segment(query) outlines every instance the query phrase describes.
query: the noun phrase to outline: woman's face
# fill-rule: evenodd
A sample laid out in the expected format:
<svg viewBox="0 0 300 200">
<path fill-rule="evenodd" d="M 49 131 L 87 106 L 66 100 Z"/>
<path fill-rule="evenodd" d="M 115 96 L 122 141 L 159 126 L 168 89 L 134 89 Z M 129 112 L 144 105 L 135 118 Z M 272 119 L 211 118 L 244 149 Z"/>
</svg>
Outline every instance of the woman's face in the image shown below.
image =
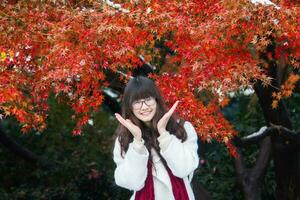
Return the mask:
<svg viewBox="0 0 300 200">
<path fill-rule="evenodd" d="M 132 109 L 135 116 L 140 120 L 146 123 L 151 121 L 153 118 L 156 112 L 157 103 L 154 97 L 148 97 L 144 99 L 139 99 L 134 101 L 132 105 Z"/>
</svg>

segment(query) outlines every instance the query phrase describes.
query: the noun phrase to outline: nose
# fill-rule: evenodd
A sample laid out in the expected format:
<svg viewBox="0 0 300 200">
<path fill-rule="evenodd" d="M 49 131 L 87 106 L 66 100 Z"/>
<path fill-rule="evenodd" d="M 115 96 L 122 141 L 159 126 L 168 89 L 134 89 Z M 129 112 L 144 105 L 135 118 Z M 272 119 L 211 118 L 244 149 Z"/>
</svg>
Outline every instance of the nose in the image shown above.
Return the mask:
<svg viewBox="0 0 300 200">
<path fill-rule="evenodd" d="M 144 101 L 142 103 L 141 110 L 147 110 L 148 108 L 148 107 Z"/>
</svg>

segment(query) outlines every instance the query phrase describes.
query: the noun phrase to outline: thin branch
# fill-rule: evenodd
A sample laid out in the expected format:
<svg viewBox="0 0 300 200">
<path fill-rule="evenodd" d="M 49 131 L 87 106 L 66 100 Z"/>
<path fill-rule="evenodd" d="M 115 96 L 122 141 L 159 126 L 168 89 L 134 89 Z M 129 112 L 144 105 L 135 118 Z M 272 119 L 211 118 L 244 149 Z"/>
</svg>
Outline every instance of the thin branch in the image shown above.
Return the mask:
<svg viewBox="0 0 300 200">
<path fill-rule="evenodd" d="M 233 139 L 234 144 L 238 147 L 242 147 L 243 146 L 252 144 L 256 144 L 262 140 L 266 137 L 273 134 L 278 134 L 283 137 L 291 140 L 295 140 L 296 143 L 300 144 L 300 131 L 294 131 L 280 125 L 275 125 L 271 123 L 269 124 L 272 126 L 268 127 L 264 126 L 265 127 L 260 128 L 260 130 L 249 135 L 241 138 L 237 136 L 234 138 Z"/>
<path fill-rule="evenodd" d="M 264 126 L 263 127 L 262 126 L 258 132 L 255 132 L 247 136 L 246 136 L 242 138 L 247 140 L 248 139 L 252 139 L 252 138 L 261 136 L 263 133 L 264 135 L 264 133 L 267 128 L 268 127 Z"/>
<path fill-rule="evenodd" d="M 299 129 L 298 131 L 294 131 L 287 128 L 283 126 L 274 124 L 272 123 L 270 123 L 271 127 L 276 128 L 274 129 L 278 130 L 279 134 L 284 133 L 286 135 L 290 137 L 293 137 L 297 135 L 297 137 L 300 133 Z"/>
<path fill-rule="evenodd" d="M 268 127 L 264 126 L 265 127 L 261 127 L 260 130 L 242 138 L 241 138 L 237 136 L 233 138 L 233 140 L 234 144 L 238 147 L 241 147 L 246 145 L 255 144 L 259 142 L 263 139 L 271 134 L 276 129 L 272 127 Z"/>
</svg>

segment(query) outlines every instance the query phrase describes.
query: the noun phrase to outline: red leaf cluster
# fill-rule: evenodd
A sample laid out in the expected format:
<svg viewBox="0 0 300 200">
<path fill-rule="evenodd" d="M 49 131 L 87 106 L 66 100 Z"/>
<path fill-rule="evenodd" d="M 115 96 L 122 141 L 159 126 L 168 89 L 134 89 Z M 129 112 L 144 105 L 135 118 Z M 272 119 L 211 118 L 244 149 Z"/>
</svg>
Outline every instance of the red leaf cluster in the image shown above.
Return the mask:
<svg viewBox="0 0 300 200">
<path fill-rule="evenodd" d="M 174 1 L 146 0 L 109 3 L 105 1 L 65 1 L 45 2 L 31 0 L 3 2 L 0 5 L 0 109 L 7 115 L 14 115 L 23 126 L 24 131 L 33 128 L 40 130 L 44 129 L 48 111 L 47 99 L 50 93 L 54 93 L 58 99 L 62 97 L 74 108 L 77 124 L 74 134 L 80 134 L 81 128 L 87 121 L 92 107 L 95 111 L 103 102 L 101 88 L 109 86 L 103 71 L 109 69 L 113 71 L 122 70 L 126 73 L 140 64 L 139 54 L 143 56 L 147 61 L 156 64 L 157 57 L 162 58 L 160 51 L 162 46 L 172 52 L 167 58 L 167 64 L 160 68 L 159 74 L 153 76 L 170 105 L 177 99 L 181 100 L 179 113 L 194 124 L 201 138 L 206 141 L 213 139 L 223 142 L 234 152 L 229 141 L 237 133 L 220 112 L 220 106 L 228 105 L 228 94 L 251 86 L 255 80 L 261 80 L 265 85 L 270 84 L 270 80 L 263 70 L 269 65 L 259 56 L 267 51 L 269 44 L 275 45 L 275 55 L 267 54 L 268 58 L 277 61 L 284 57 L 285 62 L 295 68 L 299 68 L 300 47 L 299 40 L 299 6 L 292 1 L 280 1 L 272 5 L 254 4 L 247 0 L 232 1 L 228 0 L 216 0 L 204 1 L 192 0 Z M 293 88 L 294 82 L 282 88 L 282 94 L 287 94 L 283 88 Z"/>
</svg>

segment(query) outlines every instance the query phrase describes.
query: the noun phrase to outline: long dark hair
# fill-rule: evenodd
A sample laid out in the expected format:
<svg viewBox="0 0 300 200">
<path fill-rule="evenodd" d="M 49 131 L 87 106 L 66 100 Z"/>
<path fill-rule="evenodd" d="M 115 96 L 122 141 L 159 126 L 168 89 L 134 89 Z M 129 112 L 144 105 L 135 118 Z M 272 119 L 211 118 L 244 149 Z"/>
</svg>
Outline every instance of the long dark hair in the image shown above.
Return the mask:
<svg viewBox="0 0 300 200">
<path fill-rule="evenodd" d="M 142 76 L 138 76 L 131 79 L 126 85 L 122 99 L 122 103 L 121 114 L 124 119 L 130 119 L 133 123 L 141 128 L 142 133 L 142 137 L 145 141 L 145 145 L 151 155 L 151 148 L 153 148 L 157 151 L 158 155 L 162 158 L 160 154 L 160 150 L 157 139 L 159 135 L 157 128 L 157 123 L 168 110 L 164 100 L 158 88 L 152 80 L 146 77 Z M 154 97 L 157 104 L 156 108 L 156 112 L 153 118 L 149 127 L 147 126 L 133 114 L 132 108 L 132 104 L 135 100 L 142 99 L 146 98 L 151 96 Z M 187 133 L 183 127 L 184 120 L 179 119 L 178 115 L 174 112 L 168 122 L 166 129 L 172 134 L 183 141 L 185 141 L 187 137 Z M 133 136 L 126 127 L 119 123 L 119 125 L 116 131 L 116 136 L 117 136 L 121 146 L 121 154 L 123 157 L 123 153 L 127 152 L 129 145 L 133 140 Z"/>
</svg>

